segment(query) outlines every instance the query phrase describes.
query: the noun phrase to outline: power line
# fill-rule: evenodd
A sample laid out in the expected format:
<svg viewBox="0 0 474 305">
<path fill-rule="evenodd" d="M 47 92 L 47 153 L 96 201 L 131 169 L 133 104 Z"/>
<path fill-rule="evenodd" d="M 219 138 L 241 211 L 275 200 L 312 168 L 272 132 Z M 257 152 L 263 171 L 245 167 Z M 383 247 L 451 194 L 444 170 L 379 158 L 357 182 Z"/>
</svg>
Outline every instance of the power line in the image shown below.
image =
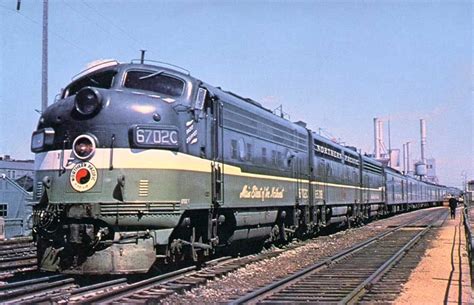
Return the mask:
<svg viewBox="0 0 474 305">
<path fill-rule="evenodd" d="M 0 4 L 0 7 L 4 8 L 3 9 L 11 11 L 16 13 L 17 11 L 4 5 Z"/>
<path fill-rule="evenodd" d="M 69 9 L 73 11 L 78 15 L 83 18 L 89 21 L 89 23 L 93 23 L 96 27 L 103 31 L 108 37 L 113 36 L 120 38 L 112 32 L 108 30 L 108 29 L 104 27 L 95 20 L 87 15 L 82 13 L 78 10 L 73 7 L 64 0 L 63 1 L 63 2 Z"/>
<path fill-rule="evenodd" d="M 114 21 L 105 15 L 101 13 L 96 9 L 83 0 L 81 0 L 82 4 L 89 8 L 91 10 L 102 18 L 107 20 L 109 23 L 111 25 L 123 33 L 129 39 L 134 42 L 135 45 L 139 47 L 141 47 L 141 43 L 137 40 L 130 34 L 124 29 L 114 23 Z"/>
<path fill-rule="evenodd" d="M 88 20 L 94 24 L 100 29 L 105 32 L 109 35 L 112 35 L 112 33 L 107 30 L 107 29 L 103 27 L 98 23 L 97 22 L 86 15 L 83 14 L 77 10 L 69 4 L 64 0 L 62 0 L 63 4 L 67 6 L 71 10 L 78 15 Z"/>
<path fill-rule="evenodd" d="M 67 39 L 61 35 L 53 31 L 49 30 L 49 32 L 56 36 L 58 38 L 69 44 L 74 47 L 83 52 L 87 55 L 94 55 L 90 53 L 91 52 L 77 45 L 71 41 Z M 11 9 L 3 5 L 0 5 L 3 9 L 10 11 L 21 16 L 25 19 L 29 21 L 29 22 L 42 27 L 42 23 L 37 21 L 30 17 L 22 13 L 22 12 Z"/>
</svg>

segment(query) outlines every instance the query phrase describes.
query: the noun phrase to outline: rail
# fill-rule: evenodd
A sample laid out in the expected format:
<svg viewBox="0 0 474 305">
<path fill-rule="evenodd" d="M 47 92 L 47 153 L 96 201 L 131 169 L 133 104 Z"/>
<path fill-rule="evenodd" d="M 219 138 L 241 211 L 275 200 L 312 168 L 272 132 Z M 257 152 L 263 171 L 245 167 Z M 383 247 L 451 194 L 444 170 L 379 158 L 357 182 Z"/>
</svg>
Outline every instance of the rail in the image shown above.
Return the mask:
<svg viewBox="0 0 474 305">
<path fill-rule="evenodd" d="M 16 273 L 36 270 L 37 261 L 36 252 L 36 248 L 31 237 L 22 237 L 5 240 L 0 240 L 0 282 L 7 278 L 12 277 Z"/>
<path fill-rule="evenodd" d="M 421 237 L 436 225 L 426 224 L 423 229 L 417 226 L 420 231 L 410 230 L 401 230 L 407 227 L 413 227 L 413 222 L 403 224 L 343 251 L 285 278 L 268 285 L 230 302 L 233 305 L 238 305 L 246 303 L 252 304 L 260 302 L 293 302 L 307 296 L 308 289 L 319 289 L 320 294 L 310 301 L 321 303 L 355 304 L 359 302 L 362 296 L 368 292 L 373 285 L 377 282 L 397 263 L 403 258 L 410 248 L 414 246 Z M 311 277 L 318 272 L 322 272 L 326 269 L 331 268 L 331 276 L 338 277 L 335 272 L 346 272 L 353 270 L 354 266 L 361 262 L 362 255 L 357 257 L 355 253 L 372 256 L 371 263 L 367 263 L 368 268 L 358 270 L 352 277 L 342 276 L 338 279 L 340 285 L 337 291 L 325 289 L 331 277 L 324 274 L 319 277 Z M 434 223 L 445 220 L 446 213 L 436 215 L 436 219 L 430 219 Z M 307 281 L 294 289 L 290 287 L 300 280 Z M 348 257 L 352 257 L 353 263 L 349 262 Z M 276 297 L 275 293 L 282 293 Z M 387 251 L 381 249 L 394 249 Z M 339 263 L 341 267 L 337 270 Z M 368 254 L 363 254 L 365 250 Z M 375 258 L 380 255 L 380 259 Z M 360 280 L 359 284 L 355 282 Z M 298 296 L 301 290 L 302 294 Z"/>
<path fill-rule="evenodd" d="M 466 244 L 469 260 L 470 271 L 471 279 L 471 288 L 474 289 L 474 260 L 474 242 L 472 232 L 470 216 L 471 202 L 469 197 L 465 195 L 464 198 L 463 217 L 463 221 L 465 232 L 466 240 Z"/>
</svg>

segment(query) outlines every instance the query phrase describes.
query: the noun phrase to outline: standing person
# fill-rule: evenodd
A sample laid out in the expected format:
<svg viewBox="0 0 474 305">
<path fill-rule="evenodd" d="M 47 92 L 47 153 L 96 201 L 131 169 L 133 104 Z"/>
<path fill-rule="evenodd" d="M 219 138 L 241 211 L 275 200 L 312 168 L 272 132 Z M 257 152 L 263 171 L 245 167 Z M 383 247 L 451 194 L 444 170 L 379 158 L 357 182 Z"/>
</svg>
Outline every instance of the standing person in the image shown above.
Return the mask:
<svg viewBox="0 0 474 305">
<path fill-rule="evenodd" d="M 455 219 L 456 209 L 457 205 L 457 201 L 455 197 L 453 195 L 449 200 L 449 205 L 451 213 L 451 219 Z"/>
</svg>

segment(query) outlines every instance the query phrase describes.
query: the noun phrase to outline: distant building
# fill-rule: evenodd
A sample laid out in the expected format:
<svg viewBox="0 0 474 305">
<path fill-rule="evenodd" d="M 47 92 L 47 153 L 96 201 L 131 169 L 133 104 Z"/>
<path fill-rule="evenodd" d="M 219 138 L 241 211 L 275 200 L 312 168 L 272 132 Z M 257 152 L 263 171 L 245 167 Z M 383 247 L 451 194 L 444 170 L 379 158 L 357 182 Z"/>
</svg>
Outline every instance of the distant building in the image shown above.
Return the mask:
<svg viewBox="0 0 474 305">
<path fill-rule="evenodd" d="M 400 162 L 400 149 L 394 149 L 390 150 L 389 158 L 390 162 L 389 160 L 390 167 L 391 167 L 399 171 L 403 171 L 402 170 Z"/>
<path fill-rule="evenodd" d="M 9 178 L 4 174 L 0 174 L 0 217 L 4 219 L 5 225 L 5 237 L 10 238 L 15 236 L 28 235 L 31 229 L 28 224 L 31 217 L 32 211 L 31 200 L 32 202 L 32 193 L 28 192 L 15 181 Z"/>
<path fill-rule="evenodd" d="M 438 183 L 438 178 L 436 174 L 436 160 L 433 158 L 429 159 L 426 159 L 426 180 L 430 182 L 437 183 Z"/>
<path fill-rule="evenodd" d="M 0 156 L 0 218 L 3 218 L 5 226 L 4 234 L 6 238 L 10 238 L 16 236 L 26 235 L 30 233 L 31 229 L 28 224 L 31 218 L 32 210 L 31 204 L 34 174 L 34 160 L 14 160 L 8 155 Z"/>
<path fill-rule="evenodd" d="M 471 180 L 466 183 L 466 187 L 467 191 L 472 192 L 474 192 L 474 180 Z"/>
<path fill-rule="evenodd" d="M 0 176 L 3 175 L 15 181 L 22 187 L 27 191 L 31 191 L 33 186 L 34 172 L 34 160 L 16 160 L 12 159 L 8 154 L 2 157 L 0 155 Z"/>
</svg>

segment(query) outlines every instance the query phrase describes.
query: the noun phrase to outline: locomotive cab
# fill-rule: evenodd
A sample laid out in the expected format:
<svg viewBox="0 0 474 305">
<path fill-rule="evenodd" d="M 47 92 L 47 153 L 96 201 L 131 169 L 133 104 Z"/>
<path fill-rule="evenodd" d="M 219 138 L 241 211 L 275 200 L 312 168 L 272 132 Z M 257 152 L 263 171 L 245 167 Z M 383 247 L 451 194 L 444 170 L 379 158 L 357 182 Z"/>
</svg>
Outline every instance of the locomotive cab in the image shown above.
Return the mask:
<svg viewBox="0 0 474 305">
<path fill-rule="evenodd" d="M 186 74 L 169 68 L 142 64 L 121 64 L 110 62 L 78 75 L 63 91 L 59 100 L 48 108 L 41 116 L 37 129 L 32 136 L 31 150 L 36 153 L 36 177 L 35 194 L 37 202 L 34 213 L 34 231 L 38 244 L 38 252 L 42 270 L 76 273 L 123 273 L 146 272 L 156 259 L 156 247 L 162 244 L 165 249 L 170 235 L 179 222 L 183 213 L 182 205 L 191 196 L 176 197 L 179 183 L 192 184 L 188 177 L 183 177 L 181 159 L 176 156 L 189 150 L 188 146 L 197 143 L 197 131 L 193 130 L 194 113 L 199 110 L 191 107 L 194 96 L 198 94 L 197 82 Z"/>
</svg>

